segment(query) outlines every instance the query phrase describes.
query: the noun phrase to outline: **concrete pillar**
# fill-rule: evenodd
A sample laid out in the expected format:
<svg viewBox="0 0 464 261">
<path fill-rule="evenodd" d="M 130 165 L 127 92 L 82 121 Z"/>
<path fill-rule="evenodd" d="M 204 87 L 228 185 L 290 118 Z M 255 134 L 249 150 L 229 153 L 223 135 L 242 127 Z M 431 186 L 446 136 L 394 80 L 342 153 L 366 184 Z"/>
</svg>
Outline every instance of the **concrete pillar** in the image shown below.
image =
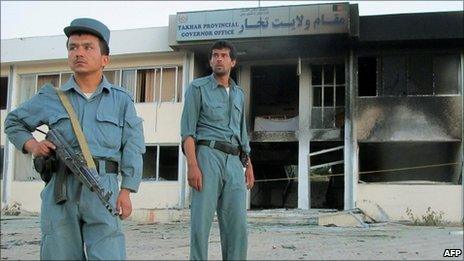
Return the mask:
<svg viewBox="0 0 464 261">
<path fill-rule="evenodd" d="M 355 122 L 356 118 L 355 114 L 356 110 L 357 85 L 355 81 L 355 64 L 353 51 L 351 49 L 345 63 L 345 76 L 346 81 L 345 96 L 345 112 L 344 157 L 344 209 L 347 210 L 355 208 L 356 194 L 356 189 L 358 181 L 358 147 L 356 135 L 356 126 Z"/>
<path fill-rule="evenodd" d="M 238 74 L 238 82 L 237 84 L 244 90 L 245 98 L 245 116 L 248 133 L 248 134 L 250 138 L 251 130 L 251 112 L 250 108 L 251 100 L 251 66 L 248 64 L 244 64 L 239 67 Z M 247 189 L 246 202 L 247 209 L 251 209 L 251 191 Z"/>
<path fill-rule="evenodd" d="M 10 203 L 11 187 L 12 182 L 14 178 L 15 151 L 15 146 L 6 139 L 4 149 L 3 175 L 2 200 L 2 208 Z M 7 114 L 16 107 L 16 102 L 19 88 L 14 88 L 18 86 L 17 82 L 18 82 L 17 78 L 16 65 L 9 66 L 8 87 L 7 110 Z M 4 121 L 4 119 L 1 120 Z"/>
<path fill-rule="evenodd" d="M 180 186 L 179 193 L 179 202 L 178 206 L 180 209 L 189 207 L 190 196 L 190 192 L 188 184 L 187 175 L 186 159 L 182 151 L 182 144 L 180 144 L 179 153 L 178 170 L 178 174 Z M 187 87 L 188 89 L 189 83 L 193 80 L 194 74 L 194 55 L 190 52 L 186 52 L 184 56 L 183 63 L 183 76 L 182 74 L 183 79 L 182 84 L 183 82 L 182 95 L 182 104 L 185 100 L 185 94 Z"/>
<path fill-rule="evenodd" d="M 251 127 L 251 122 L 252 124 L 250 105 L 251 107 L 251 67 L 249 64 L 245 64 L 240 66 L 239 75 L 239 81 L 238 85 L 244 90 L 245 96 L 245 110 L 246 116 L 245 114 L 247 126 L 250 135 Z"/>
<path fill-rule="evenodd" d="M 311 94 L 311 79 L 310 77 L 311 73 L 309 64 L 303 63 L 301 65 L 301 72 L 299 78 L 299 129 L 297 137 L 298 137 L 299 148 L 298 155 L 298 209 L 310 209 L 311 206 L 310 201 L 311 193 L 310 189 L 309 170 L 310 168 L 308 159 L 310 151 L 310 144 L 311 134 L 310 130 L 311 122 L 310 100 Z"/>
</svg>

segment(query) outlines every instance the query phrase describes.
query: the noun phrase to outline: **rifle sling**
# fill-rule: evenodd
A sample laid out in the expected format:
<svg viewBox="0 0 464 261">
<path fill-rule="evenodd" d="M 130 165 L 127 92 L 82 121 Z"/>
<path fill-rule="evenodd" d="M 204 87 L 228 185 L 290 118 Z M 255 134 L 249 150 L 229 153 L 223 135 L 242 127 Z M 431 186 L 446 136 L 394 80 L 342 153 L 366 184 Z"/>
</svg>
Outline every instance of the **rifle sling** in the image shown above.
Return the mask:
<svg viewBox="0 0 464 261">
<path fill-rule="evenodd" d="M 65 93 L 61 90 L 57 88 L 56 87 L 56 91 L 70 118 L 74 132 L 76 136 L 81 150 L 88 167 L 96 170 L 96 166 L 91 154 L 85 137 L 83 133 L 79 123 L 77 119 L 77 117 L 69 100 Z"/>
</svg>

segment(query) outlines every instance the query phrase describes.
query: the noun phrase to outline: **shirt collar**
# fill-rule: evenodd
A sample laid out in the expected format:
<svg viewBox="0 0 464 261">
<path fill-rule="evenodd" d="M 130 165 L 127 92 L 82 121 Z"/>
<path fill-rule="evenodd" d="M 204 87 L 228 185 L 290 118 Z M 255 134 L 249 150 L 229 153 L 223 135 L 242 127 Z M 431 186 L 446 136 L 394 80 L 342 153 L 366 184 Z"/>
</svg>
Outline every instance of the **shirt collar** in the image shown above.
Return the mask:
<svg viewBox="0 0 464 261">
<path fill-rule="evenodd" d="M 213 88 L 217 88 L 218 87 L 223 85 L 220 85 L 217 81 L 214 76 L 214 74 L 213 72 L 210 76 L 210 78 L 213 84 L 212 86 Z M 232 78 L 229 77 L 229 86 L 231 89 L 236 87 L 237 86 L 235 82 Z"/>
<path fill-rule="evenodd" d="M 60 88 L 64 91 L 68 91 L 72 89 L 79 92 L 81 91 L 76 82 L 74 78 L 74 75 L 71 75 L 70 79 L 64 84 Z M 98 86 L 95 92 L 98 93 L 99 93 L 103 90 L 105 90 L 108 94 L 111 90 L 112 86 L 111 82 L 110 84 L 104 75 L 103 74 L 102 80 Z"/>
</svg>

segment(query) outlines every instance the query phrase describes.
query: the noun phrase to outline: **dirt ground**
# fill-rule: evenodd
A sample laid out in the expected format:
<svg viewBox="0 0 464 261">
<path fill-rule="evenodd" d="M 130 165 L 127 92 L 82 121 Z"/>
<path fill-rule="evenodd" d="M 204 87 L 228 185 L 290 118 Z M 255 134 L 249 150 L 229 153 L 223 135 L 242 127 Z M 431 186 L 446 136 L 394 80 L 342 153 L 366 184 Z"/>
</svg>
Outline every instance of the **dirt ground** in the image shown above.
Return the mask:
<svg viewBox="0 0 464 261">
<path fill-rule="evenodd" d="M 289 224 L 283 224 L 279 222 L 270 222 L 266 219 L 255 219 L 249 223 L 249 240 L 248 259 L 257 260 L 274 260 L 341 259 L 345 260 L 350 259 L 356 260 L 379 259 L 399 260 L 406 259 L 433 259 L 462 260 L 462 255 L 456 258 L 442 257 L 445 249 L 462 249 L 463 243 L 462 227 L 438 227 L 412 226 L 396 223 L 386 223 L 370 225 L 369 228 L 359 228 L 327 227 L 297 223 Z M 127 244 L 127 257 L 131 260 L 183 260 L 188 259 L 189 247 L 189 221 L 163 223 L 141 224 L 134 221 L 123 221 Z M 39 259 L 40 238 L 39 218 L 33 215 L 21 215 L 17 216 L 1 216 L 1 260 Z M 209 248 L 209 259 L 221 259 L 220 242 L 218 225 L 215 221 L 212 226 Z"/>
</svg>

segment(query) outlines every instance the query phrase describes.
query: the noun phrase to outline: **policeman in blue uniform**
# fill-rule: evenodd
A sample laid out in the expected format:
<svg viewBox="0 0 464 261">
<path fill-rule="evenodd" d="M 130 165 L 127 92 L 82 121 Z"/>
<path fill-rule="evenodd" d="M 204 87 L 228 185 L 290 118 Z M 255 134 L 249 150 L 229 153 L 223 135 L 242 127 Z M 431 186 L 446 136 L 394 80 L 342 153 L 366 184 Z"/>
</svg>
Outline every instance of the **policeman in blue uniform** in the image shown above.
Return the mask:
<svg viewBox="0 0 464 261">
<path fill-rule="evenodd" d="M 95 194 L 80 183 L 74 175 L 68 175 L 66 181 L 67 201 L 62 205 L 55 204 L 54 191 L 57 176 L 55 172 L 41 193 L 41 229 L 42 235 L 40 259 L 50 260 L 86 259 L 118 260 L 125 259 L 125 239 L 121 227 L 120 219 L 126 219 L 131 213 L 132 207 L 129 193 L 137 192 L 141 180 L 142 170 L 142 155 L 145 151 L 144 138 L 142 128 L 142 119 L 137 116 L 132 97 L 125 89 L 109 83 L 103 75 L 103 69 L 109 62 L 109 45 L 110 31 L 104 24 L 96 20 L 87 18 L 74 19 L 64 30 L 67 37 L 68 64 L 74 74 L 61 88 L 69 99 L 76 114 L 97 167 L 104 189 L 113 192 L 111 200 L 119 212 L 119 217 L 111 215 Z M 37 127 L 44 124 L 59 131 L 77 152 L 79 145 L 72 128 L 69 116 L 52 86 L 48 84 L 41 88 L 37 94 L 8 114 L 5 121 L 5 132 L 10 140 L 17 148 L 25 153 L 32 153 L 34 157 L 51 155 L 56 146 L 47 140 L 38 141 L 30 134 Z M 117 176 L 119 167 L 122 177 L 122 181 L 119 189 Z"/>
<path fill-rule="evenodd" d="M 216 210 L 220 228 L 222 256 L 224 260 L 245 260 L 247 255 L 246 189 L 252 189 L 254 181 L 253 169 L 249 157 L 250 149 L 245 119 L 244 103 L 245 99 L 244 92 L 230 77 L 231 70 L 236 64 L 236 49 L 229 41 L 218 41 L 212 45 L 210 52 L 210 63 L 213 73 L 209 76 L 197 79 L 192 82 L 186 91 L 185 100 L 181 122 L 181 134 L 188 167 L 188 183 L 193 189 L 192 195 L 191 210 L 190 259 L 195 260 L 206 260 L 208 256 L 208 242 L 212 220 Z M 244 172 L 240 156 L 240 152 L 247 167 Z"/>
</svg>

